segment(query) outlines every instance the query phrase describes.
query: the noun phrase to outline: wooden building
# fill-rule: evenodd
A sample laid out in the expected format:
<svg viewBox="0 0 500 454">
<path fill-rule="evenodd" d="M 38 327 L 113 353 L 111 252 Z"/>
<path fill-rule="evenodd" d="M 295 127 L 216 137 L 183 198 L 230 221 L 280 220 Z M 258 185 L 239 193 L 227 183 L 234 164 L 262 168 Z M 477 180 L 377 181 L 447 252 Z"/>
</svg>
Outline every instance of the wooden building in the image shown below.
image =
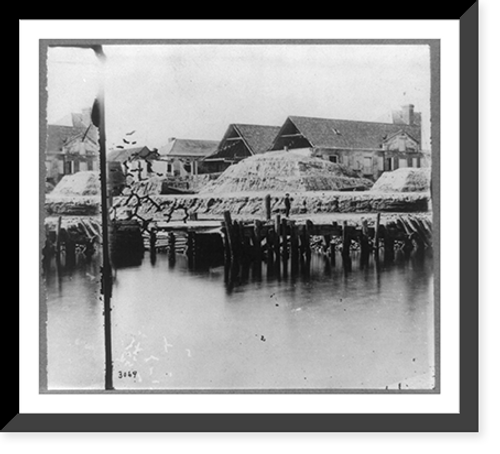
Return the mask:
<svg viewBox="0 0 500 454">
<path fill-rule="evenodd" d="M 269 150 L 280 129 L 281 128 L 277 126 L 240 124 L 231 124 L 226 131 L 216 151 L 212 154 L 204 159 L 204 163 L 208 166 L 211 172 L 221 172 L 231 165 L 240 161 L 250 156 L 263 153 Z"/>
<path fill-rule="evenodd" d="M 131 177 L 132 181 L 136 181 L 147 178 L 153 171 L 153 163 L 158 157 L 158 153 L 156 149 L 151 149 L 146 146 L 138 146 L 140 147 L 124 148 L 118 148 L 108 152 L 106 158 L 110 171 L 117 172 L 117 173 L 121 170 L 126 177 Z"/>
<path fill-rule="evenodd" d="M 400 116 L 393 112 L 393 123 L 386 123 L 291 116 L 284 123 L 271 146 L 271 150 L 292 149 L 297 152 L 326 159 L 341 164 L 358 172 L 360 176 L 376 180 L 383 172 L 397 169 L 403 167 L 421 167 L 424 161 L 421 146 L 421 118 L 419 113 L 415 113 L 413 105 L 403 106 Z"/>
<path fill-rule="evenodd" d="M 87 171 L 98 170 L 99 155 L 98 130 L 90 121 L 90 109 L 86 109 L 80 114 L 73 114 L 66 119 L 63 119 L 55 124 L 51 124 L 47 125 L 47 137 L 45 151 L 46 180 L 50 185 L 55 185 L 61 180 L 63 176 L 73 174 L 79 171 Z"/>
<path fill-rule="evenodd" d="M 206 172 L 203 164 L 203 159 L 211 154 L 217 149 L 219 142 L 211 140 L 186 139 L 170 138 L 168 143 L 164 146 L 159 148 L 159 161 L 155 162 L 154 166 L 156 172 L 166 175 L 183 177 L 191 175 L 195 175 Z"/>
</svg>

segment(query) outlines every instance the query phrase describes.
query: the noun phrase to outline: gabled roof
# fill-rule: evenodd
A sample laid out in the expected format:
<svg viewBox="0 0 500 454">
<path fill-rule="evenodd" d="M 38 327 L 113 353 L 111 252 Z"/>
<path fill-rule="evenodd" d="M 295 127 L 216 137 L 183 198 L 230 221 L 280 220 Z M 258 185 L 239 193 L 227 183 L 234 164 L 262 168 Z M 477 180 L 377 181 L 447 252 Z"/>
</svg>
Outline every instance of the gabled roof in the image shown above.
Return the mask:
<svg viewBox="0 0 500 454">
<path fill-rule="evenodd" d="M 207 140 L 185 139 L 178 139 L 176 138 L 171 140 L 168 144 L 160 148 L 158 151 L 161 156 L 178 157 L 206 157 L 215 151 L 219 145 L 219 141 Z"/>
<path fill-rule="evenodd" d="M 47 152 L 60 152 L 69 147 L 73 146 L 74 143 L 83 139 L 88 147 L 93 151 L 98 145 L 98 130 L 95 126 L 85 127 L 80 127 L 61 125 L 48 125 L 47 134 Z"/>
<path fill-rule="evenodd" d="M 232 142 L 238 139 L 244 144 L 248 155 L 254 155 L 263 153 L 269 150 L 274 140 L 280 129 L 278 126 L 242 124 L 230 124 L 218 148 L 208 159 L 219 159 L 235 157 Z M 241 158 L 246 156 L 237 156 Z"/>
<path fill-rule="evenodd" d="M 241 124 L 234 124 L 235 127 L 250 149 L 253 154 L 259 154 L 268 150 L 280 129 L 280 126 L 255 125 Z"/>
<path fill-rule="evenodd" d="M 107 152 L 107 162 L 112 162 L 113 161 L 123 163 L 129 159 L 136 158 L 142 158 L 144 159 L 149 158 L 157 152 L 152 150 L 145 146 L 143 147 L 139 147 L 123 149 L 117 149 Z"/>
<path fill-rule="evenodd" d="M 388 137 L 400 131 L 406 132 L 420 143 L 420 126 L 348 120 L 329 119 L 297 116 L 290 116 L 285 122 L 273 144 L 273 149 L 279 149 L 284 147 L 278 143 L 280 138 L 284 133 L 289 131 L 294 126 L 300 135 L 310 143 L 312 147 L 325 148 L 370 149 L 378 149 Z"/>
<path fill-rule="evenodd" d="M 72 126 L 52 125 L 49 124 L 47 130 L 47 152 L 58 152 L 62 151 L 63 147 L 74 137 L 85 132 L 85 128 L 77 128 Z"/>
<path fill-rule="evenodd" d="M 419 142 L 418 140 L 409 133 L 408 132 L 403 130 L 404 129 L 399 129 L 398 131 L 390 135 L 388 135 L 384 141 L 385 142 L 387 142 L 397 136 L 401 134 L 404 134 L 413 140 L 417 142 Z"/>
</svg>

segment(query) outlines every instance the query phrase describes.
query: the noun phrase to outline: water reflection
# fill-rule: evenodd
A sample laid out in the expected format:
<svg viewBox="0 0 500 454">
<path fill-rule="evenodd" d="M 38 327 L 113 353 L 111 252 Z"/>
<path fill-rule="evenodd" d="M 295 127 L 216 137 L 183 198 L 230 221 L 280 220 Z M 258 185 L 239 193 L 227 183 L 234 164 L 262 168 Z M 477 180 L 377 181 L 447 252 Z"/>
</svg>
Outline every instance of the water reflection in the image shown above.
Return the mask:
<svg viewBox="0 0 500 454">
<path fill-rule="evenodd" d="M 50 389 L 69 388 L 75 387 L 82 388 L 102 388 L 104 375 L 104 341 L 102 307 L 100 297 L 100 262 L 95 259 L 87 263 L 81 263 L 78 268 L 67 268 L 57 267 L 55 263 L 51 268 L 45 270 L 43 277 L 47 308 L 47 380 Z"/>
<path fill-rule="evenodd" d="M 261 263 L 244 262 L 225 267 L 219 262 L 190 264 L 186 256 L 147 252 L 140 265 L 115 268 L 112 301 L 114 380 L 116 389 L 154 388 L 159 389 L 195 388 L 203 389 L 240 388 L 274 389 L 279 388 L 382 388 L 405 378 L 426 374 L 433 365 L 433 282 L 432 261 L 427 257 L 396 257 L 393 263 L 371 259 L 366 265 L 355 252 L 351 255 L 352 269 L 346 272 L 339 254 L 333 259 L 317 255 L 297 261 Z M 104 358 L 102 310 L 98 293 L 98 280 L 90 280 L 97 270 L 75 270 L 70 274 L 47 276 L 48 312 L 49 387 L 102 387 Z"/>
</svg>

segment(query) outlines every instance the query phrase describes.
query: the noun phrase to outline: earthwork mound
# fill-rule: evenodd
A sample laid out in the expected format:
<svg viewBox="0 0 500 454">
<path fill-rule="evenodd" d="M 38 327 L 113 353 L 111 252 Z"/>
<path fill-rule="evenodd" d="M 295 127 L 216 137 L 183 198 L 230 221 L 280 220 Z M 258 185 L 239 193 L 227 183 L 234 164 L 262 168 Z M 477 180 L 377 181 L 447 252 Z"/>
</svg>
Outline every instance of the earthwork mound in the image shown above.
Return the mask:
<svg viewBox="0 0 500 454">
<path fill-rule="evenodd" d="M 394 171 L 383 173 L 380 178 L 376 181 L 371 190 L 373 191 L 388 192 L 428 192 L 430 189 L 430 168 L 401 168 Z"/>
<path fill-rule="evenodd" d="M 82 171 L 69 175 L 65 175 L 52 191 L 51 195 L 56 196 L 73 196 L 77 195 L 84 196 L 96 196 L 100 194 L 100 185 L 99 172 L 95 171 Z"/>
<path fill-rule="evenodd" d="M 358 177 L 356 173 L 341 165 L 318 158 L 307 157 L 287 151 L 277 151 L 264 153 L 247 158 L 237 164 L 233 165 L 224 171 L 219 178 L 202 189 L 199 193 L 229 193 L 255 191 L 297 192 L 318 191 L 334 191 L 365 190 L 370 188 L 374 183 L 369 180 Z"/>
</svg>

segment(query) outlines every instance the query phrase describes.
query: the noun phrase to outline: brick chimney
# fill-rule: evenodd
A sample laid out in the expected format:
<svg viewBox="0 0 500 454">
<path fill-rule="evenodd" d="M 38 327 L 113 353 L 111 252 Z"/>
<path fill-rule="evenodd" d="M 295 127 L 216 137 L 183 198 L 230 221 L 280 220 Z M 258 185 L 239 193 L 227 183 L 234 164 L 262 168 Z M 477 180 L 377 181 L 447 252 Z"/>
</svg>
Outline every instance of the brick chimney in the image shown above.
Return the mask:
<svg viewBox="0 0 500 454">
<path fill-rule="evenodd" d="M 414 106 L 413 104 L 410 104 L 402 106 L 402 118 L 405 124 L 409 125 L 413 125 L 414 123 L 415 118 L 414 111 Z"/>
</svg>

